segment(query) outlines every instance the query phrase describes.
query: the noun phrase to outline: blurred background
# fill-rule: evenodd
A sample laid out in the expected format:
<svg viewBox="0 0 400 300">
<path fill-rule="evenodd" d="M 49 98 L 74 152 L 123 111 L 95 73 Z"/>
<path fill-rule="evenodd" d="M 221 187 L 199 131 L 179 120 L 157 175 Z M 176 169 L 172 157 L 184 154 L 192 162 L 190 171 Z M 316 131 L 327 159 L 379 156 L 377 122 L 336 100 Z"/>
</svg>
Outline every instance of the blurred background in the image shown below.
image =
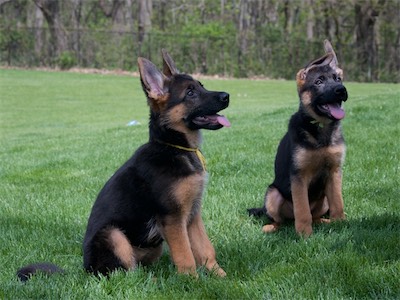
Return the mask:
<svg viewBox="0 0 400 300">
<path fill-rule="evenodd" d="M 332 42 L 347 80 L 367 82 L 400 82 L 400 0 L 158 0 L 0 0 L 0 65 L 16 67 L 43 67 L 67 69 L 72 67 L 137 71 L 137 57 L 142 55 L 161 67 L 161 48 L 167 49 L 183 72 L 234 77 L 258 77 L 294 79 L 296 72 L 310 60 L 323 54 L 323 40 L 328 39 Z"/>
</svg>

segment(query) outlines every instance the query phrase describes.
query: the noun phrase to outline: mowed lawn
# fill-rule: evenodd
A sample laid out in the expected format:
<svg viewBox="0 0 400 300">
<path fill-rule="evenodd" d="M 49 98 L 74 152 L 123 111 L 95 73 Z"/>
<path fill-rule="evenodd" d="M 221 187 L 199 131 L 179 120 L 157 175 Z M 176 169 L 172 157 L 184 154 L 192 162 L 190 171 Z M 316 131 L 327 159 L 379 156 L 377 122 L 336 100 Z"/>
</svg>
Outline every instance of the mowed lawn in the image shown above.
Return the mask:
<svg viewBox="0 0 400 300">
<path fill-rule="evenodd" d="M 348 149 L 344 169 L 343 191 L 347 221 L 338 223 L 314 226 L 314 234 L 308 239 L 298 238 L 291 223 L 275 234 L 262 234 L 261 229 L 266 220 L 248 217 L 246 208 L 262 205 L 266 187 L 273 179 L 273 165 L 276 148 L 286 129 L 289 117 L 298 107 L 295 81 L 201 79 L 207 89 L 228 91 L 231 96 L 231 105 L 224 113 L 232 123 L 232 128 L 204 132 L 203 152 L 207 160 L 209 180 L 203 203 L 203 216 L 209 236 L 215 246 L 219 263 L 229 275 L 223 279 L 208 275 L 201 268 L 199 279 L 177 274 L 169 258 L 167 246 L 161 260 L 151 267 L 140 267 L 134 272 L 115 271 L 109 279 L 92 277 L 83 271 L 81 245 L 90 209 L 101 187 L 119 166 L 127 160 L 137 147 L 148 140 L 148 108 L 138 78 L 129 76 L 0 69 L 0 299 L 289 299 L 400 299 L 400 86 L 393 84 L 346 83 L 350 98 L 345 104 L 346 116 L 342 123 Z M 18 268 L 29 263 L 49 260 L 65 269 L 67 274 L 48 277 L 39 274 L 25 285 L 18 281 L 15 274 Z M 126 126 L 133 119 L 140 123 L 134 126 Z"/>
</svg>

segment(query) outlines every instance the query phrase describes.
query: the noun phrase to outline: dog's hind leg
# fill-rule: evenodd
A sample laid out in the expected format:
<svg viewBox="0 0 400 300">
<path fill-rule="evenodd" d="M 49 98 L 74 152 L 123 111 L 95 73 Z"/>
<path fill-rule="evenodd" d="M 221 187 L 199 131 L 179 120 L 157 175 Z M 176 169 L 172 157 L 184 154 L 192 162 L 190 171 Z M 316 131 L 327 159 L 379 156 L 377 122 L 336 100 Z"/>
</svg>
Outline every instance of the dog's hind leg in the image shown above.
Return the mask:
<svg viewBox="0 0 400 300">
<path fill-rule="evenodd" d="M 192 221 L 188 226 L 188 232 L 191 246 L 195 260 L 198 265 L 205 266 L 208 270 L 221 277 L 227 276 L 225 272 L 218 264 L 216 260 L 216 256 L 214 248 L 209 239 L 205 230 L 203 222 L 201 218 L 200 212 L 197 212 Z"/>
<path fill-rule="evenodd" d="M 133 269 L 136 265 L 133 248 L 125 234 L 121 230 L 116 228 L 111 228 L 108 234 L 108 239 L 112 247 L 112 251 L 119 260 L 124 268 L 128 270 Z"/>
<path fill-rule="evenodd" d="M 286 201 L 278 190 L 274 187 L 270 186 L 266 194 L 265 198 L 265 202 L 266 214 L 273 222 L 262 227 L 262 232 L 267 233 L 275 232 L 279 228 L 281 223 L 286 219 L 293 218 L 293 209 L 290 202 Z"/>
<path fill-rule="evenodd" d="M 101 274 L 106 275 L 118 268 L 132 269 L 136 266 L 136 262 L 134 258 L 133 249 L 126 235 L 118 228 L 111 226 L 98 231 L 90 240 L 85 240 L 83 252 L 84 250 L 84 268 L 89 272 L 96 274 L 102 273 Z"/>
<path fill-rule="evenodd" d="M 325 195 L 320 201 L 316 201 L 310 204 L 311 211 L 313 218 L 313 223 L 317 224 L 324 223 L 330 223 L 330 219 L 322 217 L 326 215 L 329 210 L 329 206 L 328 203 L 327 198 Z"/>
</svg>

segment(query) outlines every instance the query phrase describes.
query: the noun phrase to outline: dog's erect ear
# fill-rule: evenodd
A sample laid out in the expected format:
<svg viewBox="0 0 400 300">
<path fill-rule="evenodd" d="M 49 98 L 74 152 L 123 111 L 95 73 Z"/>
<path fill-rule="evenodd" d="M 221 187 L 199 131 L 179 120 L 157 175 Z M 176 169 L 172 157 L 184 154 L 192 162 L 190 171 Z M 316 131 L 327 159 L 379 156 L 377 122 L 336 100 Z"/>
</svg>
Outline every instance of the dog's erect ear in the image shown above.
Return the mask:
<svg viewBox="0 0 400 300">
<path fill-rule="evenodd" d="M 331 63 L 333 59 L 333 55 L 330 53 L 329 53 L 313 61 L 307 65 L 305 69 L 305 73 L 307 73 L 312 69 L 319 67 L 325 66 Z"/>
<path fill-rule="evenodd" d="M 311 70 L 315 68 L 327 65 L 331 62 L 333 58 L 332 54 L 325 54 L 325 55 L 311 62 L 304 68 L 298 71 L 298 72 L 296 76 L 296 80 L 298 88 L 299 91 L 301 87 L 305 83 L 307 75 L 310 71 Z"/>
<path fill-rule="evenodd" d="M 164 81 L 165 77 L 157 68 L 152 62 L 144 58 L 140 57 L 138 59 L 138 63 L 141 80 L 143 88 L 147 94 L 148 97 L 156 101 L 161 101 L 165 100 L 166 96 L 166 90 L 164 86 Z"/>
<path fill-rule="evenodd" d="M 163 50 L 162 48 L 163 66 L 163 72 L 165 76 L 170 77 L 173 75 L 178 74 L 179 74 L 179 72 L 175 65 L 175 64 L 171 57 L 164 48 Z"/>
<path fill-rule="evenodd" d="M 328 40 L 324 40 L 324 45 L 325 53 L 328 54 L 330 54 L 329 53 L 333 55 L 333 58 L 331 62 L 330 61 L 330 65 L 333 69 L 334 68 L 338 66 L 338 62 L 335 51 L 334 51 L 332 46 L 330 42 Z"/>
<path fill-rule="evenodd" d="M 329 63 L 330 67 L 336 71 L 338 75 L 342 77 L 343 75 L 343 70 L 338 67 L 339 65 L 336 54 L 329 40 L 324 40 L 324 47 L 326 54 L 331 54 L 333 58 L 331 62 Z"/>
</svg>

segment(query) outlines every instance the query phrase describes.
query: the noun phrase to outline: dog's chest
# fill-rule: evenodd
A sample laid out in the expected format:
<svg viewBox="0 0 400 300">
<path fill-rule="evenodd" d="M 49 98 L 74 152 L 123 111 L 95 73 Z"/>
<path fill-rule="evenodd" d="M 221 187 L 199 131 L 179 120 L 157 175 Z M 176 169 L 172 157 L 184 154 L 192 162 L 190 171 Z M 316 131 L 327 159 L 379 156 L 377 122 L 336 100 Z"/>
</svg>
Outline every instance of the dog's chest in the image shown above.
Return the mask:
<svg viewBox="0 0 400 300">
<path fill-rule="evenodd" d="M 344 144 L 340 144 L 336 145 L 315 149 L 310 149 L 302 147 L 298 147 L 295 151 L 294 156 L 294 164 L 298 172 L 302 173 L 305 175 L 307 174 L 312 177 L 316 174 L 323 172 L 329 172 L 335 169 L 340 168 L 344 160 L 345 148 Z"/>
<path fill-rule="evenodd" d="M 205 185 L 206 179 L 205 174 L 201 173 L 195 173 L 195 174 L 188 176 L 182 178 L 175 182 L 170 191 L 173 198 L 179 209 L 183 215 L 187 215 L 194 214 L 198 210 L 201 205 L 201 201 L 203 192 Z"/>
</svg>

